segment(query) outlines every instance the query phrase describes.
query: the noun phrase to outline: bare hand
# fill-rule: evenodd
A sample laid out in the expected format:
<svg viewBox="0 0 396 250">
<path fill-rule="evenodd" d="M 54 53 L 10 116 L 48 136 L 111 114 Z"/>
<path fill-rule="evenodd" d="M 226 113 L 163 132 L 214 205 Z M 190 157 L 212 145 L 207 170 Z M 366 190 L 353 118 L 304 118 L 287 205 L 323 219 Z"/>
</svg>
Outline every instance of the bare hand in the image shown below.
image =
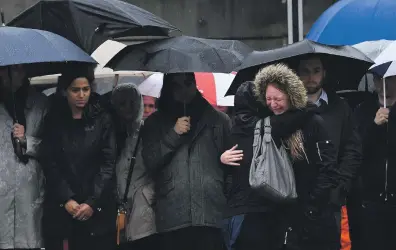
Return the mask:
<svg viewBox="0 0 396 250">
<path fill-rule="evenodd" d="M 374 121 L 377 125 L 382 125 L 388 122 L 389 114 L 389 109 L 387 108 L 380 108 L 377 112 Z"/>
<path fill-rule="evenodd" d="M 181 117 L 180 119 L 179 117 L 174 127 L 175 132 L 180 135 L 184 134 L 189 132 L 191 127 L 190 122 L 190 117 Z"/>
<path fill-rule="evenodd" d="M 70 215 L 74 216 L 78 211 L 80 207 L 80 206 L 77 202 L 73 200 L 69 200 L 65 205 L 65 208 Z"/>
<path fill-rule="evenodd" d="M 235 149 L 239 146 L 237 144 L 230 149 L 226 151 L 221 155 L 220 159 L 223 164 L 234 166 L 240 166 L 240 163 L 237 162 L 240 162 L 243 158 L 243 150 L 237 150 Z"/>
<path fill-rule="evenodd" d="M 83 221 L 88 220 L 93 214 L 93 209 L 88 205 L 84 203 L 85 204 L 81 204 L 78 211 L 73 217 L 74 218 L 78 220 Z"/>
<path fill-rule="evenodd" d="M 16 122 L 13 126 L 13 135 L 14 137 L 22 140 L 24 138 L 25 134 L 25 130 L 24 126 L 17 123 Z"/>
</svg>

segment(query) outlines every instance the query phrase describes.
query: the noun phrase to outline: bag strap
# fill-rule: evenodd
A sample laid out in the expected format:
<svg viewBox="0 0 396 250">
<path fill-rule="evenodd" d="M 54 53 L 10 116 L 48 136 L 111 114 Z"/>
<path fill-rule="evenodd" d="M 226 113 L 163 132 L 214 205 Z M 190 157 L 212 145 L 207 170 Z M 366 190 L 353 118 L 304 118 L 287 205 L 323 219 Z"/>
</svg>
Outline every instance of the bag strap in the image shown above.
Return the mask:
<svg viewBox="0 0 396 250">
<path fill-rule="evenodd" d="M 270 122 L 270 118 L 269 116 L 261 120 L 260 135 L 264 142 L 270 142 L 272 137 L 271 136 L 271 132 L 272 128 Z"/>
<path fill-rule="evenodd" d="M 126 186 L 122 202 L 125 204 L 127 203 L 127 199 L 129 191 L 129 188 L 131 183 L 131 179 L 135 163 L 136 163 L 136 157 L 138 150 L 139 145 L 141 137 L 141 130 L 143 123 L 143 121 L 141 121 L 138 132 L 138 135 L 136 143 L 131 160 L 130 165 L 128 172 Z"/>
</svg>

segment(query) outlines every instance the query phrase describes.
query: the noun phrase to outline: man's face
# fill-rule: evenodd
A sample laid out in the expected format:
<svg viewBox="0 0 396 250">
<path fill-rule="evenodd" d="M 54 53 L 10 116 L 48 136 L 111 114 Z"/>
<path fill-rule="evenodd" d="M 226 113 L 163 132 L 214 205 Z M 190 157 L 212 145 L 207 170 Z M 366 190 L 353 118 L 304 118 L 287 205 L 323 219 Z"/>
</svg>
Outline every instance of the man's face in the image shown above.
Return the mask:
<svg viewBox="0 0 396 250">
<path fill-rule="evenodd" d="M 298 69 L 298 74 L 304 85 L 306 89 L 308 94 L 313 94 L 317 93 L 322 90 L 323 84 L 323 83 L 326 73 L 323 67 L 323 65 L 319 57 L 313 57 L 311 58 L 305 59 L 300 61 Z"/>
<path fill-rule="evenodd" d="M 393 106 L 393 105 L 396 101 L 396 76 L 394 76 L 386 78 L 385 87 L 386 106 L 388 107 Z M 374 79 L 375 88 L 378 95 L 379 101 L 379 102 L 383 107 L 384 105 L 384 91 L 383 82 L 382 78 L 375 76 L 374 75 L 373 81 Z"/>
<path fill-rule="evenodd" d="M 173 96 L 176 101 L 181 102 L 188 104 L 189 103 L 193 100 L 197 93 L 197 90 L 195 81 L 192 75 L 190 74 L 175 74 L 173 77 Z"/>
<path fill-rule="evenodd" d="M 143 118 L 146 118 L 152 114 L 156 110 L 155 107 L 155 98 L 150 96 L 143 96 L 144 107 L 144 111 Z"/>
<path fill-rule="evenodd" d="M 9 70 L 5 67 L 0 69 L 0 89 L 3 91 L 7 92 L 11 89 L 14 93 L 15 92 L 20 88 L 26 75 L 25 71 L 21 65 L 16 65 L 11 67 L 12 80 L 12 84 L 9 76 Z"/>
<path fill-rule="evenodd" d="M 114 97 L 113 95 L 112 102 L 114 107 L 118 115 L 123 119 L 127 121 L 132 121 L 136 119 L 140 109 L 140 104 L 135 97 L 137 96 L 136 94 L 136 90 L 132 89 L 127 89 L 123 91 L 118 91 Z"/>
</svg>

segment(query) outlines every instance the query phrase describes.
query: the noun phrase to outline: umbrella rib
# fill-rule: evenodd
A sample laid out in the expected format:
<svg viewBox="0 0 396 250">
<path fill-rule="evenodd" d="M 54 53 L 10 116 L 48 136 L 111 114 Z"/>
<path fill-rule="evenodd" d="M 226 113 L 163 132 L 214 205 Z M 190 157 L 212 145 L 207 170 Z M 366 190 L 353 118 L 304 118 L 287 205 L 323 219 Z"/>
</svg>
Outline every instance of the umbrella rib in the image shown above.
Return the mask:
<svg viewBox="0 0 396 250">
<path fill-rule="evenodd" d="M 218 53 L 216 49 L 212 48 L 212 49 L 216 54 L 222 62 L 224 66 L 226 65 L 224 61 L 221 57 L 219 53 Z"/>
</svg>

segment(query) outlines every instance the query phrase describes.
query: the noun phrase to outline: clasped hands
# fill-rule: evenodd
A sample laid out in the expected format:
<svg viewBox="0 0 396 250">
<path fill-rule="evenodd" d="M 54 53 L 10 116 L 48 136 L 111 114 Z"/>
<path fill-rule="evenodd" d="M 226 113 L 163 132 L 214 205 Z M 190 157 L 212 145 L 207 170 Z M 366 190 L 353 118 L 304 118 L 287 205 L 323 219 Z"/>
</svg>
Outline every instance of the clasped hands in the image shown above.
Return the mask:
<svg viewBox="0 0 396 250">
<path fill-rule="evenodd" d="M 79 204 L 74 200 L 70 200 L 66 203 L 65 208 L 69 214 L 73 216 L 73 218 L 78 220 L 81 221 L 85 221 L 87 220 L 92 216 L 94 211 L 93 210 L 88 204 L 82 203 L 84 204 Z"/>
</svg>

